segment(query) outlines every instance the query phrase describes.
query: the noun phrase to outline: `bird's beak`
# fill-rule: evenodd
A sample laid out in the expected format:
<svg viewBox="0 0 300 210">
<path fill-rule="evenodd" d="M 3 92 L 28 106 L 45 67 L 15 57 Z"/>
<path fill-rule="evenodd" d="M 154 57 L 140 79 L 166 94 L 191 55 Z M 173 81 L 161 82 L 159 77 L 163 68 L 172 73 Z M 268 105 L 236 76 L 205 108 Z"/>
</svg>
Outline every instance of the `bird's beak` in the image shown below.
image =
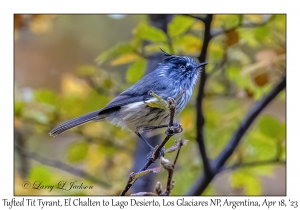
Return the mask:
<svg viewBox="0 0 300 210">
<path fill-rule="evenodd" d="M 208 64 L 208 62 L 203 62 L 199 64 L 196 66 L 197 69 L 204 66 Z"/>
</svg>

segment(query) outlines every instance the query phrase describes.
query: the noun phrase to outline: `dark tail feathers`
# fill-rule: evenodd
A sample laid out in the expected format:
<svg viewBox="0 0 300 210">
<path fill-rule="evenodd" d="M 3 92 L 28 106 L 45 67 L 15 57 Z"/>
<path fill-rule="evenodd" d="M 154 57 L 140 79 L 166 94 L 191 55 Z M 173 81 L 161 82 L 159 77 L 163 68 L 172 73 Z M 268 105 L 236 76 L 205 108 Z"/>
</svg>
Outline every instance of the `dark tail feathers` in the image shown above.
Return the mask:
<svg viewBox="0 0 300 210">
<path fill-rule="evenodd" d="M 99 114 L 100 111 L 99 110 L 81 116 L 70 120 L 59 125 L 52 130 L 49 134 L 51 136 L 56 136 L 74 127 L 84 124 L 88 122 L 97 120 L 101 120 L 105 118 L 105 116 Z"/>
</svg>

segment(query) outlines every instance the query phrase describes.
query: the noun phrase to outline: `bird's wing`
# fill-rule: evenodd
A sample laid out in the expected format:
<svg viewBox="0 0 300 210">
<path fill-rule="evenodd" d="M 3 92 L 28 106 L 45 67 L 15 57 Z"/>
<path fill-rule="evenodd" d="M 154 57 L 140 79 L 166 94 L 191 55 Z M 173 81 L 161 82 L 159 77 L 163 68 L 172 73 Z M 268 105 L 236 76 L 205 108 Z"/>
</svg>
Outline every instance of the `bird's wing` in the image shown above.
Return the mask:
<svg viewBox="0 0 300 210">
<path fill-rule="evenodd" d="M 120 108 L 120 107 L 128 104 L 137 102 L 146 101 L 153 98 L 149 93 L 151 92 L 149 91 L 154 91 L 159 96 L 161 92 L 165 92 L 166 90 L 170 88 L 170 83 L 167 82 L 163 80 L 157 79 L 159 78 L 154 78 L 155 74 L 151 74 L 154 72 L 151 72 L 143 77 L 142 79 L 113 99 L 107 106 L 100 110 L 99 109 L 99 114 L 101 114 L 107 111 L 112 109 L 116 109 Z"/>
<path fill-rule="evenodd" d="M 156 76 L 150 73 L 145 76 L 135 84 L 125 91 L 113 99 L 107 106 L 100 110 L 92 112 L 68 121 L 59 125 L 52 130 L 49 134 L 52 136 L 56 136 L 72 128 L 83 124 L 92 121 L 99 121 L 104 119 L 107 112 L 115 110 L 120 109 L 120 107 L 128 104 L 137 102 L 146 101 L 153 98 L 148 92 L 153 91 L 158 95 L 165 99 L 166 95 L 162 95 L 168 93 L 168 90 L 172 89 L 172 83 L 153 77 Z"/>
</svg>

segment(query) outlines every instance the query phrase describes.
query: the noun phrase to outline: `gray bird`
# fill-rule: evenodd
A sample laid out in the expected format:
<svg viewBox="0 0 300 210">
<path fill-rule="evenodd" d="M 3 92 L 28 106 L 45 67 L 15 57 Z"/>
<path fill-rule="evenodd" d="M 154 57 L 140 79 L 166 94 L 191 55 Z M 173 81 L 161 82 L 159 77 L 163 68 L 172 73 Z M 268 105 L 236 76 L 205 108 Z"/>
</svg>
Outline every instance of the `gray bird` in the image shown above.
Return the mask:
<svg viewBox="0 0 300 210">
<path fill-rule="evenodd" d="M 126 129 L 134 131 L 152 150 L 153 148 L 141 135 L 141 131 L 145 128 L 149 129 L 154 128 L 167 127 L 169 115 L 164 109 L 149 107 L 145 102 L 155 101 L 158 100 L 149 94 L 152 91 L 166 101 L 168 97 L 175 98 L 183 91 L 185 90 L 184 94 L 178 99 L 176 106 L 175 115 L 179 114 L 187 104 L 191 97 L 193 89 L 200 76 L 201 71 L 208 62 L 196 63 L 193 58 L 186 56 L 182 56 L 170 55 L 162 50 L 164 57 L 164 61 L 153 71 L 147 74 L 132 86 L 117 96 L 102 109 L 92 112 L 86 114 L 70 120 L 59 125 L 52 130 L 49 134 L 51 136 L 56 136 L 72 128 L 86 123 L 92 121 L 108 121 L 111 123 Z"/>
</svg>

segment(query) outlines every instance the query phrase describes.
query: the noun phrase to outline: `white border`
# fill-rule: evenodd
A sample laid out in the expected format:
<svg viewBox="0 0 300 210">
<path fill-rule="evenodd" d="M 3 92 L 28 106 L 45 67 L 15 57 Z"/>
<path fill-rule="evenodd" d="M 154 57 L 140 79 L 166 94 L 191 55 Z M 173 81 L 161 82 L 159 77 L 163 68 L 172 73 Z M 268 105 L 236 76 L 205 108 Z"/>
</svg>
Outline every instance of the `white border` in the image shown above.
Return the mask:
<svg viewBox="0 0 300 210">
<path fill-rule="evenodd" d="M 117 1 L 113 0 L 105 1 L 92 1 L 86 0 L 81 2 L 56 0 L 48 1 L 35 1 L 31 0 L 23 1 L 11 1 L 1 1 L 1 12 L 0 25 L 1 29 L 0 38 L 1 54 L 0 85 L 1 107 L 0 111 L 1 121 L 1 154 L 0 163 L 1 167 L 0 202 L 1 207 L 3 198 L 12 199 L 13 195 L 13 40 L 13 14 L 16 13 L 137 13 L 167 13 L 208 13 L 287 13 L 287 28 L 288 26 L 287 41 L 288 56 L 287 63 L 287 83 L 287 95 L 288 99 L 287 108 L 287 159 L 288 161 L 287 166 L 288 170 L 287 175 L 287 195 L 286 200 L 290 199 L 293 200 L 299 199 L 300 179 L 298 178 L 300 170 L 299 163 L 300 140 L 298 136 L 300 111 L 299 94 L 300 90 L 298 84 L 300 79 L 299 58 L 299 14 L 296 8 L 299 8 L 295 1 L 284 2 L 282 1 L 242 1 L 238 0 L 232 1 L 170 1 L 161 1 L 154 0 L 150 1 L 146 7 L 144 1 Z M 267 197 L 268 200 L 279 200 L 286 197 Z M 241 197 L 227 197 L 231 200 L 245 200 Z M 250 197 L 250 199 L 259 200 L 263 200 L 265 197 Z M 54 197 L 43 197 L 44 200 L 52 200 L 57 199 Z M 199 197 L 194 199 L 209 200 L 209 197 Z M 173 197 L 164 199 L 175 200 L 180 198 Z M 104 198 L 92 197 L 93 200 L 100 200 Z M 121 198 L 118 200 L 126 200 L 130 198 Z M 142 200 L 151 198 L 135 198 Z M 25 207 L 25 209 L 32 209 L 32 207 Z M 22 197 L 14 197 L 18 200 Z M 108 196 L 103 199 L 111 199 Z M 132 209 L 141 207 L 129 207 Z M 163 207 L 167 209 L 175 207 Z M 30 198 L 40 198 L 38 197 L 27 197 Z M 225 196 L 220 198 L 224 200 Z M 114 209 L 120 209 L 118 206 Z M 164 198 L 156 198 L 160 200 Z"/>
</svg>

